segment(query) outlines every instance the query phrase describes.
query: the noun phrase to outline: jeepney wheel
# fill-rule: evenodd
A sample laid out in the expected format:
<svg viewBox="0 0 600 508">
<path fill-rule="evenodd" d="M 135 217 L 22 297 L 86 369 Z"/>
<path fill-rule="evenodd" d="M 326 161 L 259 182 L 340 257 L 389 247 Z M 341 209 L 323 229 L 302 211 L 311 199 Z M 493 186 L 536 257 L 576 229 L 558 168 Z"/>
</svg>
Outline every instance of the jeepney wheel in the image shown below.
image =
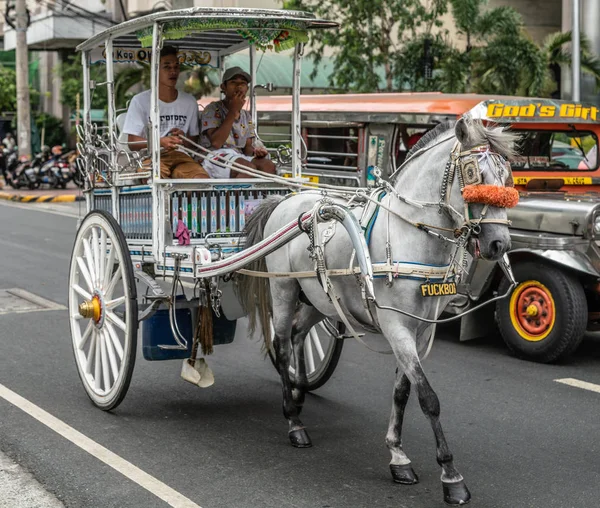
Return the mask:
<svg viewBox="0 0 600 508">
<path fill-rule="evenodd" d="M 579 346 L 585 332 L 587 323 L 587 302 L 582 285 L 574 276 L 553 266 L 537 262 L 523 262 L 513 265 L 513 272 L 518 285 L 509 296 L 497 302 L 496 309 L 496 320 L 503 339 L 510 350 L 521 358 L 544 363 L 554 362 L 569 355 Z M 499 286 L 499 294 L 504 294 L 510 285 L 504 277 Z"/>
<path fill-rule="evenodd" d="M 110 410 L 118 406 L 124 398 L 130 383 L 135 361 L 137 343 L 138 321 L 137 293 L 128 246 L 120 226 L 111 215 L 103 211 L 92 211 L 84 218 L 77 233 L 71 258 L 69 288 L 69 317 L 73 350 L 79 376 L 90 399 L 99 409 Z"/>
<path fill-rule="evenodd" d="M 345 333 L 345 326 L 341 323 L 328 320 L 324 320 L 311 329 L 305 338 L 304 347 L 304 352 L 308 382 L 308 391 L 313 391 L 321 387 L 329 380 L 336 368 L 344 345 L 344 340 L 336 338 Z M 289 370 L 293 382 L 295 374 L 295 358 L 292 353 L 291 364 Z M 268 352 L 271 360 L 276 369 L 275 354 L 272 347 Z M 272 335 L 274 335 L 274 330 L 272 327 Z"/>
</svg>

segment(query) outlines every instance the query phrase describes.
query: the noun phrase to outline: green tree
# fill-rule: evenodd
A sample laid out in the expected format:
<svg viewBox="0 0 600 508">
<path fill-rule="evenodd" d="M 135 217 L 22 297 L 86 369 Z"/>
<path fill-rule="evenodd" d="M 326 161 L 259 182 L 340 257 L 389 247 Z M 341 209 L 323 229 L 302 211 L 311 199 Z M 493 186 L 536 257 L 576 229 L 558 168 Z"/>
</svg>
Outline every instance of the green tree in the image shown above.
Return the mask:
<svg viewBox="0 0 600 508">
<path fill-rule="evenodd" d="M 547 64 L 548 69 L 558 65 L 563 67 L 570 68 L 572 64 L 572 53 L 564 47 L 572 42 L 572 31 L 567 32 L 556 32 L 547 36 L 541 48 Z M 580 48 L 581 52 L 580 59 L 582 73 L 592 76 L 595 80 L 596 88 L 600 88 L 600 61 L 597 55 L 593 53 L 590 42 L 584 34 L 580 34 Z M 555 90 L 557 83 L 555 83 L 553 74 L 551 72 L 548 79 L 552 84 L 551 92 Z"/>
<path fill-rule="evenodd" d="M 40 136 L 44 133 L 44 139 L 43 144 L 50 146 L 61 145 L 67 141 L 62 120 L 52 115 L 45 113 L 36 113 L 34 116 L 34 121 Z"/>
<path fill-rule="evenodd" d="M 13 70 L 0 65 L 0 111 L 12 112 L 16 111 L 16 72 Z"/>
<path fill-rule="evenodd" d="M 0 65 L 0 112 L 16 112 L 16 98 L 17 94 L 16 89 L 16 74 L 14 70 Z M 30 103 L 32 108 L 35 108 L 39 103 L 40 94 L 30 86 Z"/>
<path fill-rule="evenodd" d="M 564 48 L 572 39 L 571 32 L 557 32 L 548 36 L 542 45 L 536 44 L 527 34 L 520 14 L 510 7 L 502 7 L 486 10 L 487 0 L 450 0 L 455 24 L 459 33 L 465 37 L 466 47 L 463 59 L 458 62 L 455 71 L 461 75 L 464 82 L 449 80 L 440 90 L 447 91 L 458 91 L 469 90 L 478 93 L 548 97 L 558 88 L 552 72 L 552 67 L 557 65 L 571 66 L 571 53 Z M 600 86 L 600 63 L 591 50 L 589 42 L 582 34 L 581 39 L 581 55 L 582 71 L 593 76 Z M 448 62 L 444 62 L 445 69 L 449 70 Z"/>
<path fill-rule="evenodd" d="M 79 100 L 80 108 L 83 109 L 83 75 L 82 71 L 81 60 L 78 55 L 71 56 L 57 67 L 56 71 L 61 78 L 61 102 L 66 105 L 75 110 L 77 102 L 77 94 L 79 94 Z M 107 89 L 105 85 L 98 85 L 91 93 L 93 109 L 107 109 Z M 102 83 L 106 82 L 106 69 L 104 65 L 92 65 L 90 68 L 90 79 L 98 83 Z"/>
<path fill-rule="evenodd" d="M 338 20 L 341 25 L 339 30 L 313 31 L 310 55 L 317 64 L 322 60 L 325 46 L 334 50 L 334 70 L 330 78 L 330 84 L 339 89 L 360 92 L 369 92 L 379 90 L 380 77 L 377 71 L 382 68 L 384 72 L 385 91 L 392 91 L 407 79 L 417 82 L 421 79 L 417 69 L 423 66 L 421 51 L 415 52 L 414 40 L 432 40 L 434 56 L 440 57 L 440 39 L 433 33 L 440 30 L 442 24 L 440 18 L 447 12 L 448 0 L 283 0 L 284 9 L 308 10 L 323 18 Z M 407 70 L 405 65 L 411 65 L 411 69 Z"/>
</svg>

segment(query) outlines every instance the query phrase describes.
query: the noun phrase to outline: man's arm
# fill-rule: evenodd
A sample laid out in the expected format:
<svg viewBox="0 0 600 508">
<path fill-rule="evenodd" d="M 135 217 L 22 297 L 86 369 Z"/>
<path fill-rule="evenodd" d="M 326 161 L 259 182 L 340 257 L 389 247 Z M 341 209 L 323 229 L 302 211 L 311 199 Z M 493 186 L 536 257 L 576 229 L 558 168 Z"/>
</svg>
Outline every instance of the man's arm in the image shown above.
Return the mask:
<svg viewBox="0 0 600 508">
<path fill-rule="evenodd" d="M 253 144 L 253 138 L 248 138 L 244 147 L 243 152 L 246 156 L 249 156 L 254 157 L 255 153 L 255 150 Z"/>
<path fill-rule="evenodd" d="M 134 151 L 138 151 L 143 149 L 147 147 L 147 140 L 144 138 L 139 136 L 131 135 L 133 134 L 128 134 L 128 146 L 130 150 Z"/>
<path fill-rule="evenodd" d="M 182 140 L 178 136 L 174 135 L 170 135 L 162 138 L 160 138 L 160 146 L 166 150 L 171 150 L 176 148 L 182 144 Z M 128 136 L 128 141 L 130 149 L 135 151 L 140 150 L 147 148 L 147 140 L 142 137 L 130 134 Z"/>
<path fill-rule="evenodd" d="M 221 124 L 218 128 L 208 129 L 206 132 L 207 137 L 211 140 L 211 147 L 214 149 L 220 149 L 225 143 L 231 132 L 235 119 L 235 115 L 231 110 L 229 112 Z"/>
</svg>

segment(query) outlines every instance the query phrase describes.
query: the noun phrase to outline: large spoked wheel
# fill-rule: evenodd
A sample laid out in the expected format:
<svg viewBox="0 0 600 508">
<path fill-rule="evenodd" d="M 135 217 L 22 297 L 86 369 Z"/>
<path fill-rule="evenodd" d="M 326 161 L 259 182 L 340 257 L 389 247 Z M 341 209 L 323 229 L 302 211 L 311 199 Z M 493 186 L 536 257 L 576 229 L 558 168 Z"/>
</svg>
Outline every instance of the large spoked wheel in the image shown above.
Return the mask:
<svg viewBox="0 0 600 508">
<path fill-rule="evenodd" d="M 336 338 L 345 333 L 345 326 L 341 323 L 325 320 L 320 323 L 311 329 L 305 339 L 304 346 L 304 352 L 308 382 L 308 391 L 313 391 L 324 385 L 332 375 L 336 368 L 343 348 L 344 340 Z M 289 370 L 293 381 L 296 372 L 295 357 L 292 353 L 290 369 Z M 269 355 L 273 365 L 277 368 L 274 351 L 271 347 L 269 351 Z M 274 334 L 273 328 L 271 333 Z"/>
<path fill-rule="evenodd" d="M 71 259 L 69 286 L 69 316 L 73 349 L 78 372 L 87 394 L 95 405 L 104 410 L 113 409 L 121 403 L 129 387 L 135 361 L 137 343 L 138 321 L 137 295 L 132 264 L 124 235 L 119 225 L 110 214 L 100 211 L 93 211 L 84 218 L 77 233 Z"/>
<path fill-rule="evenodd" d="M 509 296 L 497 302 L 496 311 L 496 320 L 503 339 L 511 351 L 521 358 L 546 363 L 555 361 L 567 356 L 577 348 L 581 341 L 586 329 L 588 313 L 586 297 L 582 285 L 576 277 L 553 266 L 534 262 L 522 262 L 513 266 L 514 275 L 518 285 Z M 504 294 L 510 285 L 505 277 L 499 285 L 499 293 Z"/>
</svg>

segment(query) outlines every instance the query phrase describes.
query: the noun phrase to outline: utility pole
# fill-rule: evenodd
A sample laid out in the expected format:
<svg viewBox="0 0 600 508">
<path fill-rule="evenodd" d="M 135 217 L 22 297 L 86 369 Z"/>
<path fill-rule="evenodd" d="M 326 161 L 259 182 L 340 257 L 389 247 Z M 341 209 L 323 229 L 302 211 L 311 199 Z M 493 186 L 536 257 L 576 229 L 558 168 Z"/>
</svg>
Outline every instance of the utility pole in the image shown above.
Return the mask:
<svg viewBox="0 0 600 508">
<path fill-rule="evenodd" d="M 29 82 L 28 50 L 27 41 L 27 21 L 26 0 L 16 0 L 16 72 L 17 94 L 17 127 L 18 133 L 17 140 L 20 156 L 31 156 L 31 132 L 30 121 L 31 116 L 30 105 Z"/>
<path fill-rule="evenodd" d="M 573 0 L 572 5 L 572 101 L 576 102 L 580 101 L 580 78 L 581 74 L 580 53 L 580 0 Z"/>
</svg>

